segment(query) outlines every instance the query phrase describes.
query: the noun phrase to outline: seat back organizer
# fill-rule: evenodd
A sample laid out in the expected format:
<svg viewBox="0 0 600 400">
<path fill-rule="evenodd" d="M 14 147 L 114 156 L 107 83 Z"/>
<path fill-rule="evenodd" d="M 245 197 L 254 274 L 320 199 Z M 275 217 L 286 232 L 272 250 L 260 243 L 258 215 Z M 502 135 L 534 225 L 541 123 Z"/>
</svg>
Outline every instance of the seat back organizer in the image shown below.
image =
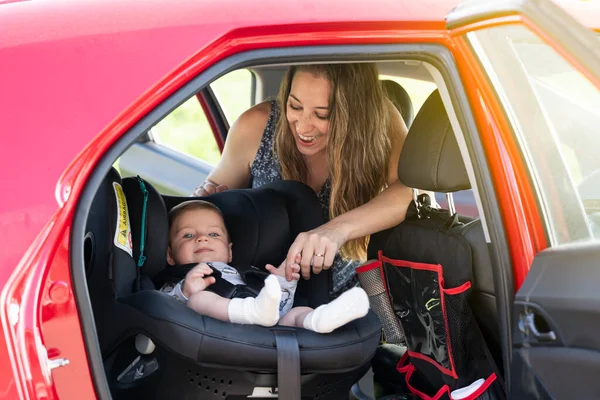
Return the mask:
<svg viewBox="0 0 600 400">
<path fill-rule="evenodd" d="M 357 269 L 361 284 L 370 296 L 371 306 L 381 319 L 387 342 L 398 345 L 395 374 L 387 376 L 392 392 L 410 394 L 414 397 L 427 400 L 490 399 L 505 399 L 501 377 L 469 304 L 474 282 L 472 249 L 469 242 L 464 236 L 464 229 L 473 221 L 465 221 L 457 215 L 450 200 L 448 210 L 432 208 L 428 194 L 420 194 L 411 202 L 405 221 L 395 227 L 372 236 L 368 252 L 373 261 Z M 450 194 L 471 187 L 452 128 L 439 93 L 435 91 L 427 100 L 414 120 L 403 148 L 398 169 L 399 178 L 406 186 Z M 378 356 L 373 361 L 374 376 L 385 374 Z M 382 361 L 391 356 L 382 354 Z"/>
</svg>

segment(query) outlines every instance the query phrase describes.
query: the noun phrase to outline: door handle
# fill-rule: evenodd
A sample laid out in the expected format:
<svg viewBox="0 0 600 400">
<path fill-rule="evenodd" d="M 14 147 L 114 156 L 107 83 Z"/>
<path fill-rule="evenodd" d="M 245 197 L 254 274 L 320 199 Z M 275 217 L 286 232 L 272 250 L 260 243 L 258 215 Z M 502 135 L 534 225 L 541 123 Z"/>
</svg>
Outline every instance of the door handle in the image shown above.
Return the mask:
<svg viewBox="0 0 600 400">
<path fill-rule="evenodd" d="M 531 333 L 536 340 L 541 341 L 556 341 L 556 334 L 551 330 L 547 332 L 540 332 L 537 328 L 535 322 L 535 314 L 531 312 L 527 312 L 520 315 L 519 321 L 518 325 L 521 332 L 525 334 Z"/>
</svg>

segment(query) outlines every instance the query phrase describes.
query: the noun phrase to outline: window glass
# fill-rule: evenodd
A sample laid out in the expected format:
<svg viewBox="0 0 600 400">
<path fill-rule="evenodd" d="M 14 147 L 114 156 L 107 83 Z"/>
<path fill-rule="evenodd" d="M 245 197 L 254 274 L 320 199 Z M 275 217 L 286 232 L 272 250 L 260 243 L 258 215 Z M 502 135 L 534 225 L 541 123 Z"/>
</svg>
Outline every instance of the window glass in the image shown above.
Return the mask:
<svg viewBox="0 0 600 400">
<path fill-rule="evenodd" d="M 537 36 L 522 25 L 510 25 L 490 28 L 472 32 L 467 35 L 488 74 L 505 109 L 515 134 L 522 148 L 523 156 L 529 166 L 538 197 L 538 203 L 544 215 L 551 244 L 555 245 L 594 238 L 600 241 L 600 158 L 597 153 L 600 148 L 600 91 L 587 79 Z"/>
<path fill-rule="evenodd" d="M 464 190 L 452 193 L 452 197 L 454 204 L 455 210 L 458 214 L 475 218 L 479 218 L 479 213 L 475 199 L 473 191 L 469 189 L 470 190 Z M 435 195 L 436 202 L 438 203 L 441 208 L 448 208 L 448 204 L 447 199 L 445 193 L 436 192 Z"/>
<path fill-rule="evenodd" d="M 216 96 L 221 108 L 225 115 L 230 125 L 246 110 L 254 104 L 252 91 L 254 78 L 251 72 L 246 69 L 241 69 L 229 73 L 214 81 L 210 86 Z"/>
<path fill-rule="evenodd" d="M 152 135 L 156 143 L 163 145 L 185 154 L 202 160 L 210 164 L 215 165 L 221 156 L 212 130 L 198 100 L 195 96 L 188 100 L 172 112 L 152 128 Z"/>
<path fill-rule="evenodd" d="M 435 83 L 426 81 L 408 78 L 398 77 L 387 75 L 380 75 L 380 80 L 392 80 L 401 85 L 408 93 L 412 101 L 414 113 L 415 116 L 423 104 L 429 96 L 436 88 Z"/>
</svg>

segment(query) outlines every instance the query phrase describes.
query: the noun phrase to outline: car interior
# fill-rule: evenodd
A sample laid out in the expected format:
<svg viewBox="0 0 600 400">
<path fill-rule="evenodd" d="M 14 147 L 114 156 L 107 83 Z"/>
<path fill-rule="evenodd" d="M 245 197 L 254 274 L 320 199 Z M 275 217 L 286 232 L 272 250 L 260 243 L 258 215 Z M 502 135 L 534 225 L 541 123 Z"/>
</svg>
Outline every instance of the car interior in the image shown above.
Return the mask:
<svg viewBox="0 0 600 400">
<path fill-rule="evenodd" d="M 463 397 L 468 398 L 502 398 L 503 356 L 492 261 L 489 252 L 489 238 L 463 135 L 449 86 L 438 68 L 420 58 L 378 61 L 383 90 L 398 110 L 409 129 L 398 169 L 399 180 L 411 187 L 436 193 L 433 199 L 415 189 L 411 220 L 372 236 L 367 254 L 371 262 L 359 272 L 360 283 L 370 296 L 370 313 L 326 335 L 297 328 L 235 325 L 200 315 L 157 289 L 167 274 L 182 279 L 186 272 L 168 270 L 166 260 L 169 209 L 188 199 L 192 189 L 204 180 L 214 164 L 161 141 L 157 132 L 158 120 L 114 160 L 114 167 L 104 174 L 86 216 L 83 266 L 74 261 L 73 268 L 83 267 L 105 376 L 113 398 L 245 399 L 250 398 L 319 399 L 371 399 L 394 395 L 418 396 L 424 393 L 431 398 L 448 398 L 451 389 L 467 386 L 481 377 L 485 382 L 477 396 L 489 389 L 489 397 Z M 296 235 L 324 223 L 314 192 L 298 182 L 284 181 L 256 189 L 230 190 L 204 198 L 221 208 L 234 242 L 240 243 L 232 264 L 242 270 L 281 262 Z M 453 276 L 461 276 L 454 287 L 470 288 L 459 308 L 451 313 L 456 290 L 439 286 L 447 298 L 446 309 L 431 321 L 442 326 L 422 334 L 423 325 L 412 325 L 399 315 L 400 304 L 420 304 L 423 300 L 402 290 L 400 269 L 415 277 L 414 263 L 442 266 L 456 275 L 433 277 L 450 285 Z M 227 71 L 188 99 L 209 120 L 214 148 L 221 149 L 232 121 L 224 104 L 219 103 L 218 81 L 232 71 Z M 249 106 L 274 97 L 287 65 L 270 63 L 249 66 Z M 328 301 L 331 274 L 330 270 L 300 281 L 294 304 L 315 307 Z M 450 342 L 462 341 L 447 330 L 453 324 L 465 339 L 464 348 L 451 350 Z M 430 333 L 438 341 L 428 350 L 419 342 Z M 128 223 L 131 230 L 131 237 L 118 237 Z M 185 105 L 179 104 L 164 116 L 164 121 Z M 401 268 L 391 258 L 411 261 Z M 123 245 L 128 240 L 133 251 Z M 471 366 L 464 360 L 476 360 Z"/>
</svg>

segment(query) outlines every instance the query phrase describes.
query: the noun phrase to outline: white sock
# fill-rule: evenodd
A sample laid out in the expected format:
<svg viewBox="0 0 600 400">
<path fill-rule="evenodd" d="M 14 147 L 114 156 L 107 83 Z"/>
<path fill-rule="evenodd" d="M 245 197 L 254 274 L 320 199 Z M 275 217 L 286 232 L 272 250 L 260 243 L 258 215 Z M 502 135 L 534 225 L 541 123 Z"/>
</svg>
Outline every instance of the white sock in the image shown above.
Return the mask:
<svg viewBox="0 0 600 400">
<path fill-rule="evenodd" d="M 278 279 L 273 275 L 269 275 L 265 280 L 265 285 L 256 298 L 237 298 L 231 299 L 228 308 L 228 313 L 229 321 L 233 323 L 262 325 L 267 327 L 275 325 L 279 319 L 279 306 L 282 294 Z"/>
<path fill-rule="evenodd" d="M 362 288 L 352 288 L 341 295 L 330 303 L 318 307 L 307 315 L 303 322 L 304 328 L 310 330 L 320 333 L 329 333 L 353 320 L 363 317 L 367 314 L 369 307 L 369 303 L 368 296 Z"/>
</svg>

